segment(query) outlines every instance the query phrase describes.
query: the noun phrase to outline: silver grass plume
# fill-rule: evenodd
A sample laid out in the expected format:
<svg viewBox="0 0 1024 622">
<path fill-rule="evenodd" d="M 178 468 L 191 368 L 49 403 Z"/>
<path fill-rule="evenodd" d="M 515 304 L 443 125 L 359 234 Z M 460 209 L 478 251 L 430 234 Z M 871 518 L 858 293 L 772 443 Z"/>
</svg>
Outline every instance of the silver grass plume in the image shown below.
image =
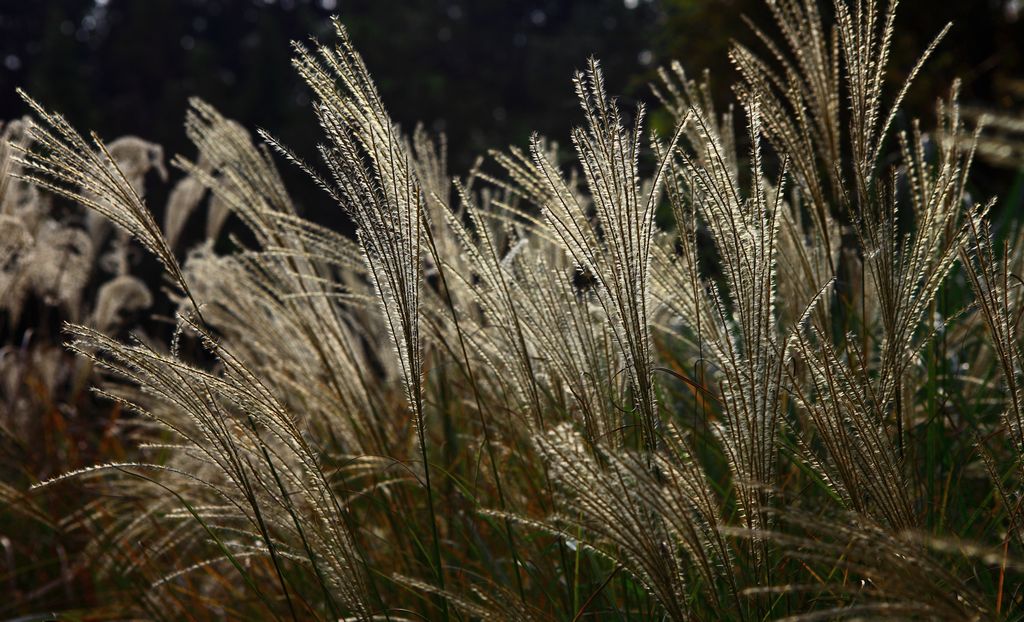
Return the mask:
<svg viewBox="0 0 1024 622">
<path fill-rule="evenodd" d="M 710 362 L 721 393 L 722 418 L 712 426 L 723 445 L 739 494 L 738 499 L 747 526 L 763 525 L 762 511 L 768 500 L 770 487 L 774 485 L 778 459 L 777 443 L 783 399 L 784 371 L 789 363 L 790 328 L 781 326 L 777 306 L 777 259 L 784 208 L 782 179 L 772 188 L 764 179 L 760 142 L 762 134 L 760 103 L 756 100 L 745 102 L 750 143 L 751 189 L 745 194 L 740 187 L 738 169 L 730 154 L 735 150 L 722 142 L 725 135 L 690 96 L 678 101 L 691 107 L 692 129 L 687 138 L 692 150 L 682 153 L 683 164 L 672 171 L 673 188 L 667 194 L 672 201 L 684 253 L 674 261 L 664 259 L 658 264 L 669 273 L 659 276 L 668 308 L 677 312 L 692 341 L 699 342 L 700 356 Z M 697 219 L 706 223 L 721 257 L 725 291 L 699 274 L 695 235 Z M 672 282 L 683 288 L 684 294 L 673 294 Z M 809 307 L 819 294 L 801 304 Z"/>
<path fill-rule="evenodd" d="M 531 422 L 537 431 L 543 429 L 543 409 L 538 388 L 538 371 L 536 367 L 536 354 L 526 336 L 528 330 L 521 304 L 524 296 L 529 296 L 512 270 L 514 259 L 512 249 L 505 257 L 501 256 L 489 224 L 464 187 L 457 184 L 458 194 L 473 226 L 472 232 L 460 222 L 459 217 L 449 210 L 443 211 L 447 227 L 458 241 L 468 270 L 454 273 L 473 294 L 473 299 L 480 307 L 488 326 L 500 333 L 493 348 L 493 355 L 503 362 L 516 379 L 511 389 L 520 394 L 520 399 L 533 415 Z M 515 352 L 515 357 L 510 361 L 504 352 Z M 471 283 L 474 277 L 480 280 L 478 284 Z"/>
<path fill-rule="evenodd" d="M 972 215 L 968 222 L 969 234 L 960 250 L 961 260 L 968 281 L 975 295 L 975 303 L 991 344 L 1006 396 L 1001 414 L 1001 421 L 1014 457 L 1014 470 L 1019 477 L 1024 471 L 1024 407 L 1024 353 L 1021 349 L 1020 321 L 1024 307 L 1017 269 L 1012 246 L 1006 243 L 999 255 L 994 248 L 993 236 L 988 219 L 981 215 Z M 1019 544 L 1024 542 L 1024 512 L 1017 496 L 1002 483 L 1003 476 L 992 457 L 984 439 L 979 437 L 977 443 L 993 486 L 1007 509 L 1009 535 Z M 1019 233 L 1015 243 L 1021 243 Z"/>
<path fill-rule="evenodd" d="M 89 322 L 93 327 L 102 332 L 110 331 L 122 321 L 121 313 L 135 312 L 150 307 L 153 302 L 153 297 L 148 288 L 142 280 L 129 275 L 120 275 L 102 285 L 97 294 L 96 304 Z"/>
<path fill-rule="evenodd" d="M 534 439 L 538 451 L 549 467 L 563 510 L 536 526 L 569 538 L 620 565 L 650 591 L 671 620 L 691 620 L 693 615 L 693 582 L 700 585 L 701 596 L 721 605 L 720 598 L 737 602 L 739 590 L 729 574 L 733 556 L 729 545 L 719 532 L 719 507 L 700 466 L 690 457 L 684 441 L 671 429 L 663 437 L 663 447 L 656 453 L 594 451 L 570 424 L 561 424 Z"/>
<path fill-rule="evenodd" d="M 769 4 L 783 38 L 778 43 L 758 28 L 754 29 L 768 53 L 767 61 L 743 46 L 735 45 L 731 57 L 744 77 L 739 92 L 760 99 L 768 138 L 778 151 L 790 157 L 799 193 L 794 195 L 794 210 L 806 203 L 811 222 L 794 226 L 795 219 L 787 217 L 783 266 L 814 277 L 848 278 L 835 284 L 837 303 L 816 305 L 797 342 L 807 378 L 789 377 L 798 401 L 835 455 L 807 457 L 850 505 L 902 529 L 912 523 L 911 493 L 907 491 L 902 466 L 905 392 L 909 391 L 907 371 L 929 334 L 921 329 L 924 316 L 953 265 L 964 231 L 959 225 L 963 202 L 963 183 L 972 157 L 944 148 L 934 169 L 925 162 L 920 131 L 910 137 L 898 135 L 916 223 L 905 237 L 899 233 L 896 178 L 882 171 L 879 156 L 907 89 L 947 29 L 942 30 L 917 61 L 886 110 L 883 95 L 894 30 L 896 1 L 881 10 L 879 2 L 835 2 L 836 27 L 828 33 L 816 2 L 809 0 L 783 0 Z M 860 319 L 860 334 L 850 333 L 835 343 L 827 319 L 839 303 Z M 954 91 L 947 109 L 940 112 L 940 121 L 959 136 L 960 128 Z M 852 126 L 845 133 L 839 121 L 841 85 L 845 85 Z M 835 217 L 848 221 L 854 244 L 839 238 Z M 825 250 L 816 257 L 796 241 L 804 234 Z"/>
<path fill-rule="evenodd" d="M 321 44 L 315 54 L 296 42 L 293 64 L 316 97 L 315 112 L 328 141 L 318 149 L 330 175 L 328 182 L 292 156 L 351 217 L 357 226 L 356 232 L 398 356 L 407 399 L 412 410 L 430 511 L 433 568 L 438 588 L 444 591 L 444 580 L 430 474 L 424 416 L 423 362 L 420 335 L 420 290 L 425 197 L 409 149 L 385 109 L 361 56 L 355 51 L 344 27 L 334 18 L 334 24 L 339 43 L 333 49 Z M 447 601 L 441 601 L 443 612 L 448 617 Z"/>
<path fill-rule="evenodd" d="M 111 473 L 138 486 L 153 484 L 174 494 L 162 497 L 170 523 L 184 521 L 192 537 L 164 542 L 165 554 L 184 546 L 178 555 L 184 555 L 192 542 L 206 540 L 218 554 L 215 562 L 234 565 L 253 590 L 273 610 L 272 602 L 237 563 L 238 556 L 255 555 L 271 559 L 275 567 L 287 560 L 299 560 L 314 571 L 329 609 L 340 608 L 364 621 L 371 616 L 363 565 L 338 498 L 324 475 L 319 456 L 305 436 L 298 421 L 255 374 L 197 324 L 180 319 L 201 336 L 204 344 L 220 361 L 224 373 L 215 375 L 139 343 L 125 344 L 83 326 L 70 326 L 71 349 L 146 391 L 146 404 L 116 391 L 106 394 L 159 425 L 174 441 L 154 448 L 169 451 L 172 457 L 167 464 L 145 463 L 107 464 L 65 474 L 36 486 L 50 486 L 72 477 Z M 123 535 L 145 539 L 150 530 L 146 523 L 161 518 L 153 515 Z M 176 574 L 201 568 L 205 562 L 165 576 L 154 587 L 173 579 Z M 289 589 L 282 584 L 283 597 L 290 602 Z"/>
<path fill-rule="evenodd" d="M 210 215 L 234 213 L 253 232 L 262 250 L 219 259 L 207 251 L 192 255 L 185 267 L 197 297 L 207 305 L 208 320 L 224 334 L 237 338 L 232 342 L 252 366 L 267 366 L 265 377 L 281 382 L 282 393 L 292 396 L 315 424 L 353 452 L 357 446 L 368 453 L 381 454 L 391 451 L 390 442 L 375 432 L 380 411 L 371 396 L 367 362 L 353 333 L 354 321 L 363 321 L 362 331 L 369 335 L 379 334 L 374 313 L 351 312 L 367 305 L 361 302 L 345 311 L 338 302 L 364 295 L 365 262 L 357 244 L 341 235 L 298 217 L 267 149 L 254 145 L 249 132 L 205 103 L 194 99 L 185 126 L 199 153 L 195 163 L 177 157 L 174 162 L 211 191 Z M 262 352 L 282 348 L 281 356 L 269 362 Z"/>
<path fill-rule="evenodd" d="M 920 70 L 949 28 L 948 24 L 933 40 L 904 80 L 887 111 L 883 107 L 883 92 L 892 47 L 897 1 L 888 2 L 883 12 L 877 0 L 851 3 L 841 0 L 832 2 L 837 22 L 831 32 L 825 28 L 817 0 L 780 0 L 768 3 L 783 39 L 777 42 L 757 26 L 751 26 L 768 53 L 767 60 L 743 45 L 734 44 L 730 56 L 744 78 L 738 89 L 742 97 L 756 96 L 761 102 L 767 137 L 779 152 L 789 155 L 796 181 L 809 206 L 812 223 L 828 254 L 836 252 L 843 242 L 831 233 L 828 220 L 837 212 L 861 213 L 872 201 L 872 192 L 879 175 L 879 156 L 901 103 Z M 840 119 L 842 85 L 846 87 L 847 104 L 851 114 L 851 125 L 845 135 Z"/>
<path fill-rule="evenodd" d="M 1024 455 L 1024 388 L 1022 381 L 1024 366 L 1019 331 L 1022 303 L 1018 285 L 1014 283 L 1017 279 L 1010 264 L 1011 248 L 1007 245 L 999 256 L 993 247 L 992 234 L 988 220 L 979 216 L 974 216 L 967 223 L 969 233 L 960 251 L 965 272 L 976 297 L 976 304 L 994 348 L 1006 388 L 1008 409 L 1003 413 L 1003 421 L 1011 441 L 1019 454 Z"/>
<path fill-rule="evenodd" d="M 549 196 L 543 205 L 545 217 L 575 263 L 600 283 L 598 297 L 611 325 L 624 358 L 645 447 L 653 450 L 657 445 L 659 419 L 655 395 L 650 327 L 652 316 L 649 276 L 651 249 L 655 229 L 654 214 L 659 197 L 664 174 L 685 123 L 678 124 L 656 167 L 655 177 L 642 189 L 638 168 L 644 110 L 640 105 L 632 132 L 626 129 L 615 101 L 608 98 L 599 64 L 592 59 L 586 72 L 579 72 L 574 78 L 575 89 L 588 125 L 573 130 L 573 142 L 589 188 L 595 222 L 589 221 L 589 211 L 557 168 L 537 135 L 531 141 L 531 154 L 537 177 Z"/>
<path fill-rule="evenodd" d="M 397 351 L 408 401 L 414 412 L 416 426 L 422 439 L 422 361 L 419 327 L 423 195 L 406 148 L 387 114 L 365 67 L 340 23 L 334 22 L 341 43 L 333 50 L 325 46 L 318 47 L 319 58 L 302 46 L 297 44 L 295 66 L 317 97 L 316 114 L 330 143 L 318 148 L 331 174 L 330 181 L 323 181 L 328 191 L 355 221 L 359 240 Z"/>
<path fill-rule="evenodd" d="M 921 131 L 916 128 L 912 139 L 903 134 L 899 135 L 914 222 L 912 231 L 901 233 L 897 224 L 900 206 L 893 187 L 878 197 L 854 224 L 865 255 L 863 267 L 875 298 L 882 331 L 875 344 L 867 340 L 876 330 L 869 323 L 860 337 L 849 333 L 843 344 L 835 344 L 823 326 L 810 326 L 797 338 L 801 362 L 806 365 L 807 380 L 793 380 L 795 398 L 803 411 L 809 414 L 823 442 L 824 455 L 809 459 L 824 479 L 851 508 L 899 530 L 916 526 L 913 491 L 908 488 L 904 470 L 904 421 L 912 415 L 912 402 L 905 395 L 914 378 L 909 372 L 920 350 L 937 329 L 926 324 L 928 312 L 967 238 L 971 222 L 985 213 L 986 207 L 970 206 L 964 189 L 971 163 L 971 152 L 962 152 L 951 144 L 940 149 L 934 165 L 924 160 Z M 957 114 L 955 86 L 948 103 L 939 106 L 940 118 L 954 136 L 963 130 Z"/>
<path fill-rule="evenodd" d="M 24 168 L 23 178 L 40 187 L 77 202 L 110 220 L 123 231 L 137 240 L 161 262 L 171 277 L 187 295 L 188 289 L 175 256 L 163 236 L 158 225 L 129 177 L 123 171 L 106 145 L 95 134 L 91 135 L 92 145 L 75 131 L 62 116 L 48 112 L 40 105 L 19 90 L 21 96 L 41 119 L 42 123 L 33 122 L 28 132 L 33 142 L 29 148 L 15 146 L 20 155 L 14 160 Z M 193 305 L 198 313 L 198 304 L 193 300 Z"/>
</svg>

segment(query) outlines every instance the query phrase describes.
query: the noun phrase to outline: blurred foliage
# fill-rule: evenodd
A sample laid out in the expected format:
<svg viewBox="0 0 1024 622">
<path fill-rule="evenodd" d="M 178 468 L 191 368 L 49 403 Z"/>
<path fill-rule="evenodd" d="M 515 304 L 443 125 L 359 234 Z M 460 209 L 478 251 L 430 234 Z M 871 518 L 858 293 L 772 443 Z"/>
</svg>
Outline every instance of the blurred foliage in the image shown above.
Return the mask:
<svg viewBox="0 0 1024 622">
<path fill-rule="evenodd" d="M 651 100 L 647 86 L 657 66 L 678 58 L 691 74 L 710 69 L 718 101 L 727 101 L 734 72 L 728 63 L 729 33 L 755 48 L 759 44 L 744 18 L 767 24 L 764 0 L 298 0 L 0 0 L 0 119 L 18 117 L 26 111 L 13 89 L 18 85 L 80 127 L 92 127 L 107 138 L 130 133 L 164 145 L 168 154 L 190 151 L 180 123 L 190 95 L 198 95 L 250 128 L 265 127 L 300 153 L 312 154 L 316 139 L 306 91 L 290 67 L 290 54 L 279 42 L 327 35 L 329 14 L 340 15 L 366 59 L 393 117 L 408 128 L 419 122 L 448 135 L 452 171 L 460 175 L 486 150 L 524 144 L 533 130 L 565 143 L 576 106 L 569 79 L 591 54 L 602 60 L 610 85 L 629 100 Z M 1010 112 L 1024 110 L 1024 23 L 1015 0 L 966 2 L 902 1 L 893 66 L 904 72 L 948 19 L 955 25 L 913 90 L 907 114 L 931 120 L 933 104 L 955 75 L 964 79 L 963 102 Z M 300 206 L 322 205 L 322 197 L 291 170 L 285 170 Z M 980 171 L 978 179 L 988 194 L 1002 194 L 1014 176 Z M 336 209 L 321 217 L 337 225 Z"/>
<path fill-rule="evenodd" d="M 0 0 L 0 119 L 17 118 L 27 111 L 13 89 L 19 85 L 48 107 L 61 111 L 75 126 L 94 128 L 107 139 L 131 133 L 165 146 L 166 153 L 193 154 L 181 126 L 189 96 L 198 95 L 250 128 L 265 127 L 301 154 L 312 154 L 318 132 L 306 90 L 293 70 L 284 40 L 329 37 L 328 15 L 339 14 L 366 59 L 392 115 L 408 128 L 419 122 L 448 135 L 452 173 L 461 174 L 486 150 L 525 144 L 532 130 L 566 143 L 570 124 L 579 118 L 569 76 L 592 54 L 602 60 L 611 90 L 625 94 L 626 104 L 650 99 L 647 86 L 657 66 L 677 58 L 693 74 L 709 68 L 717 101 L 728 101 L 734 72 L 728 63 L 729 33 L 757 49 L 756 35 L 742 23 L 745 15 L 760 24 L 770 23 L 762 0 L 308 0 Z M 6 568 L 24 568 L 24 572 L 0 575 L 15 605 L 54 605 L 88 601 L 93 589 L 87 568 L 69 563 L 64 546 L 81 545 L 87 538 L 78 531 L 70 541 L 58 519 L 77 498 L 45 499 L 45 509 L 16 494 L 37 477 L 123 456 L 121 409 L 97 406 L 85 391 L 87 375 L 71 356 L 45 343 L 57 338 L 44 313 L 33 316 L 35 341 L 24 339 L 25 331 L 12 331 L 1 354 L 19 363 L 18 392 L 41 415 L 22 436 L 32 441 L 0 447 L 4 480 L 19 485 L 10 495 L 32 516 L 0 515 L 0 543 Z M 971 106 L 1011 113 L 1024 111 L 1024 30 L 1017 0 L 947 1 L 902 0 L 893 66 L 904 73 L 948 19 L 955 25 L 912 90 L 901 124 L 914 115 L 932 120 L 932 105 L 956 75 L 963 79 L 962 101 Z M 978 165 L 972 178 L 979 196 L 998 195 L 1006 215 L 1019 212 L 1024 194 L 1021 172 Z M 294 197 L 316 219 L 339 222 L 343 217 L 298 172 L 282 165 Z M 29 344 L 42 343 L 52 360 L 49 367 L 31 359 Z M 149 205 L 163 206 L 169 185 L 158 186 Z M 61 382 L 47 387 L 57 362 L 65 368 Z"/>
<path fill-rule="evenodd" d="M 5 0 L 0 15 L 0 59 L 6 62 L 0 89 L 0 119 L 20 116 L 26 110 L 13 91 L 19 85 L 79 126 L 95 128 L 103 136 L 134 134 L 164 145 L 168 155 L 190 149 L 181 127 L 188 96 L 198 95 L 251 128 L 264 126 L 300 153 L 312 153 L 316 133 L 306 90 L 290 66 L 291 55 L 282 42 L 325 36 L 329 30 L 328 15 L 339 14 L 368 62 L 393 117 L 410 129 L 418 121 L 449 136 L 453 169 L 466 171 L 478 154 L 513 143 L 524 144 L 533 129 L 559 138 L 568 135 L 570 113 L 577 109 L 569 78 L 591 53 L 603 59 L 610 80 L 623 85 L 633 73 L 658 24 L 656 7 L 648 2 L 631 9 L 618 0 L 524 2 L 425 0 L 406 2 L 355 1 L 135 0 L 26 2 Z M 300 204 L 321 200 L 321 194 L 296 183 Z"/>
<path fill-rule="evenodd" d="M 961 101 L 964 106 L 1014 116 L 1024 115 L 1024 6 L 1019 0 L 975 0 L 968 2 L 945 0 L 899 0 L 890 79 L 897 84 L 903 81 L 921 53 L 948 22 L 954 24 L 916 80 L 904 104 L 896 127 L 909 129 L 911 119 L 920 118 L 926 127 L 934 121 L 936 99 L 947 96 L 949 86 L 956 77 L 961 79 Z M 712 76 L 713 95 L 719 104 L 730 100 L 732 83 L 737 75 L 729 60 L 729 48 L 735 40 L 757 51 L 768 53 L 749 24 L 772 24 L 766 0 L 660 0 L 657 4 L 658 24 L 652 43 L 658 64 L 678 59 L 687 71 L 695 76 L 706 68 Z M 972 193 L 978 197 L 999 196 L 997 210 L 1012 218 L 1024 211 L 1024 175 L 1020 170 L 990 165 L 982 160 L 972 171 Z M 823 9 L 833 3 L 821 2 Z M 776 35 L 770 27 L 766 34 Z"/>
</svg>

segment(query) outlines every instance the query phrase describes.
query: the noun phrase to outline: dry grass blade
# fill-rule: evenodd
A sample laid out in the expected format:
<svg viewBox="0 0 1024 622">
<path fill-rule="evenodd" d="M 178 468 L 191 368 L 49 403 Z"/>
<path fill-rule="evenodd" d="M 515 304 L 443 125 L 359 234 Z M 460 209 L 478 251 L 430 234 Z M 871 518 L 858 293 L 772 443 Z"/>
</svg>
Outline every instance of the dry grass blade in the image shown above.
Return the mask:
<svg viewBox="0 0 1024 622">
<path fill-rule="evenodd" d="M 655 449 L 660 425 L 655 397 L 650 330 L 652 316 L 648 275 L 654 232 L 654 215 L 665 173 L 686 120 L 678 124 L 657 165 L 655 177 L 642 190 L 637 169 L 641 145 L 642 107 L 638 108 L 632 133 L 625 128 L 617 104 L 607 97 L 599 65 L 592 60 L 586 73 L 580 73 L 573 79 L 587 122 L 587 128 L 577 128 L 573 133 L 573 141 L 587 181 L 596 223 L 588 222 L 589 210 L 575 195 L 535 135 L 531 143 L 531 153 L 537 177 L 546 184 L 550 199 L 544 204 L 544 215 L 574 262 L 600 282 L 598 297 L 608 317 L 625 360 L 645 446 L 649 449 Z"/>
<path fill-rule="evenodd" d="M 130 136 L 105 145 L 25 97 L 40 122 L 4 125 L 0 150 L 0 307 L 14 336 L 0 350 L 0 488 L 3 524 L 90 535 L 81 551 L 125 617 L 338 620 L 764 619 L 907 618 L 965 620 L 1018 618 L 1024 553 L 1024 356 L 1021 349 L 1024 231 L 999 253 L 996 224 L 966 190 L 982 127 L 966 132 L 955 84 L 938 108 L 936 131 L 896 113 L 931 46 L 891 97 L 886 82 L 897 34 L 894 1 L 771 0 L 777 36 L 754 27 L 754 45 L 733 45 L 739 107 L 715 107 L 708 75 L 693 81 L 678 62 L 661 71 L 654 92 L 673 124 L 670 136 L 645 135 L 643 105 L 632 116 L 609 95 L 597 60 L 573 77 L 584 123 L 572 131 L 573 162 L 566 166 L 557 145 L 540 137 L 476 163 L 463 179 L 448 171 L 446 138 L 398 129 L 344 27 L 335 21 L 336 44 L 294 44 L 293 66 L 310 89 L 321 140 L 316 168 L 261 130 L 257 136 L 200 100 L 191 100 L 184 128 L 198 153 L 172 160 L 181 173 L 159 229 L 142 197 L 147 170 L 162 173 L 162 148 Z M 277 155 L 299 167 L 356 226 L 354 238 L 301 216 L 277 169 Z M 131 321 L 137 313 L 169 303 L 131 272 L 132 236 L 161 261 L 179 291 L 169 293 L 178 318 Z M 99 407 L 81 391 L 89 383 L 114 403 L 96 436 L 102 449 L 77 463 L 66 458 L 86 449 L 72 433 Z M 28 490 L 36 480 L 39 496 L 74 484 L 96 495 L 61 520 Z M 73 356 L 26 329 L 35 306 L 67 322 Z M 0 536 L 0 583 L 24 584 L 36 567 L 15 571 L 26 545 Z M 199 209 L 206 209 L 208 239 L 176 255 Z M 104 220 L 80 218 L 79 205 L 116 223 L 122 234 L 107 237 Z M 65 459 L 34 462 L 39 448 Z M 230 238 L 217 239 L 230 217 Z"/>
<path fill-rule="evenodd" d="M 41 124 L 33 122 L 28 132 L 34 142 L 32 149 L 20 149 L 20 156 L 14 160 L 26 169 L 22 177 L 43 188 L 82 204 L 106 218 L 144 245 L 163 265 L 175 282 L 188 295 L 188 289 L 177 261 L 154 218 L 137 191 L 99 137 L 93 134 L 91 144 L 75 131 L 60 115 L 49 112 L 19 89 L 19 93 L 41 119 Z M 197 312 L 200 307 L 192 300 Z"/>
</svg>

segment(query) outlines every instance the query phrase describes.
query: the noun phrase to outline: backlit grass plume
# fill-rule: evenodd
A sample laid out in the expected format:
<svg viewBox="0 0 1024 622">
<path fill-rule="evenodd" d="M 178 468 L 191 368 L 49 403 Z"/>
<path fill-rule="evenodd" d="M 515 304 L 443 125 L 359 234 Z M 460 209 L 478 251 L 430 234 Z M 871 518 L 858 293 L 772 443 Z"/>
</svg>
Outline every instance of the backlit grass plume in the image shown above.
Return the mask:
<svg viewBox="0 0 1024 622">
<path fill-rule="evenodd" d="M 254 132 L 197 98 L 191 101 L 184 125 L 195 152 L 171 158 L 178 175 L 165 207 L 145 196 L 146 172 L 164 173 L 162 149 L 139 138 L 89 139 L 26 96 L 36 119 L 5 125 L 0 160 L 0 309 L 13 336 L 0 354 L 3 447 L 30 457 L 37 436 L 52 440 L 86 401 L 77 392 L 88 383 L 114 408 L 94 467 L 67 459 L 60 470 L 13 459 L 0 461 L 2 522 L 73 542 L 97 594 L 117 618 L 383 620 L 1020 619 L 1024 398 L 1020 342 L 1024 235 L 993 218 L 1000 206 L 973 186 L 974 153 L 992 155 L 981 117 L 961 110 L 956 80 L 939 98 L 934 121 L 906 119 L 900 106 L 945 29 L 896 86 L 887 81 L 901 18 L 877 0 L 778 0 L 767 3 L 775 22 L 733 44 L 736 103 L 712 101 L 709 75 L 693 80 L 678 61 L 660 70 L 652 96 L 663 107 L 646 130 L 646 107 L 620 107 L 594 59 L 566 83 L 581 103 L 566 150 L 542 135 L 482 158 L 467 172 L 448 171 L 446 139 L 418 127 L 407 134 L 394 122 L 345 29 L 335 21 L 335 42 L 293 46 L 294 66 L 313 95 L 311 120 L 322 137 L 315 154 L 298 154 L 263 130 Z M 292 200 L 278 166 L 297 166 L 322 192 L 317 210 L 342 209 L 356 226 L 353 238 L 324 226 Z M 33 305 L 60 314 L 72 357 L 24 330 Z M 130 272 L 133 243 L 159 259 L 173 287 L 164 292 Z M 62 522 L 43 511 L 46 495 L 66 494 L 78 504 Z M 207 239 L 188 240 L 199 218 Z"/>
</svg>

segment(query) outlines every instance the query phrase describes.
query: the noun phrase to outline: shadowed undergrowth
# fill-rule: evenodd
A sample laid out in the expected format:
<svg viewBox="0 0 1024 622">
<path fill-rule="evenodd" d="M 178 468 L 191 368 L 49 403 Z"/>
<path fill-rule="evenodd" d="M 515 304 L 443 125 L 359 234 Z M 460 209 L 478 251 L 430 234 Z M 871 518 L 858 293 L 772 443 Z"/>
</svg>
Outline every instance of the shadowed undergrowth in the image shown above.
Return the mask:
<svg viewBox="0 0 1024 622">
<path fill-rule="evenodd" d="M 89 564 L 68 560 L 52 589 L 35 595 L 11 565 L 18 612 L 35 611 L 54 589 L 78 588 L 59 603 L 101 602 L 118 617 L 164 619 L 497 620 L 862 618 L 1019 619 L 1024 558 L 1021 457 L 1023 450 L 1021 236 L 990 223 L 991 201 L 971 197 L 969 173 L 982 129 L 977 117 L 960 115 L 955 83 L 927 122 L 903 121 L 899 104 L 943 32 L 901 85 L 886 82 L 896 12 L 872 0 L 821 7 L 813 0 L 770 2 L 777 23 L 730 53 L 739 74 L 734 105 L 718 107 L 678 63 L 664 69 L 654 92 L 672 126 L 663 136 L 645 129 L 645 109 L 622 110 L 608 92 L 597 60 L 573 78 L 582 116 L 567 149 L 541 136 L 491 156 L 463 176 L 449 177 L 443 137 L 399 131 L 340 23 L 334 44 L 294 47 L 294 66 L 309 86 L 322 142 L 315 154 L 295 154 L 262 129 L 257 136 L 196 99 L 184 123 L 197 155 L 171 160 L 181 173 L 159 224 L 145 200 L 146 173 L 164 172 L 160 147 L 129 137 L 108 144 L 82 134 L 26 95 L 35 119 L 9 123 L 2 148 L 0 302 L 12 327 L 35 297 L 60 311 L 69 353 L 30 340 L 3 359 L 4 443 L 24 453 L 38 435 L 66 435 L 36 417 L 97 407 L 82 390 L 91 383 L 115 410 L 86 453 L 4 461 L 4 522 L 71 544 Z M 137 316 L 153 305 L 152 286 L 130 274 L 130 254 L 141 249 L 160 262 L 176 311 L 169 339 L 130 330 Z M 299 166 L 324 193 L 324 209 L 343 209 L 358 229 L 353 240 L 297 214 L 277 166 Z M 206 242 L 182 250 L 183 231 L 205 217 Z M 44 503 L 72 492 L 77 502 L 52 514 Z M 222 245 L 226 221 L 248 231 Z M 9 560 L 27 556 L 8 541 Z"/>
</svg>

